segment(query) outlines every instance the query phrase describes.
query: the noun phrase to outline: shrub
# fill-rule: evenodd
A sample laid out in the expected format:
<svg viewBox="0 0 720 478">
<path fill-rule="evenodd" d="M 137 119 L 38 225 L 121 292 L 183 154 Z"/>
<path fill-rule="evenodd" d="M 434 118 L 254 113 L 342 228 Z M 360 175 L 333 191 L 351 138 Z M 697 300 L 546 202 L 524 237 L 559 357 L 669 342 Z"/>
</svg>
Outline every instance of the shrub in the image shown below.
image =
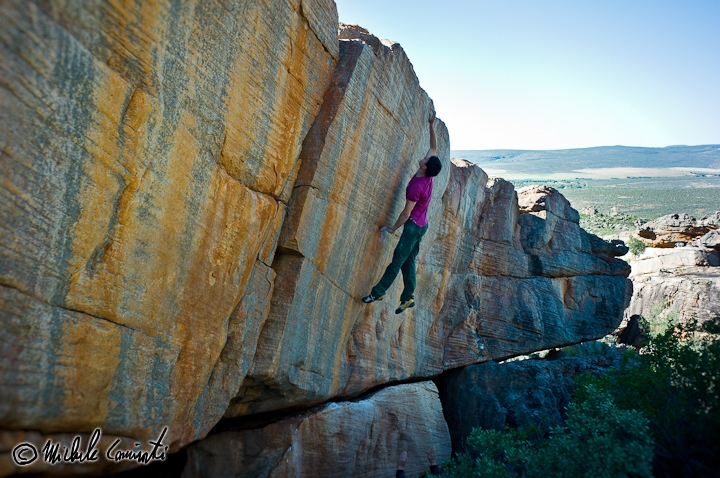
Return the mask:
<svg viewBox="0 0 720 478">
<path fill-rule="evenodd" d="M 519 477 L 650 477 L 653 452 L 653 442 L 648 430 L 647 420 L 638 412 L 631 410 L 621 410 L 614 404 L 609 394 L 601 391 L 593 384 L 589 384 L 583 400 L 575 402 L 569 406 L 566 426 L 552 431 L 550 437 L 545 439 L 529 439 L 538 430 L 524 431 L 509 429 L 504 433 L 493 430 L 475 429 L 466 442 L 471 452 L 459 454 L 456 459 L 445 465 L 446 472 L 455 477 L 489 477 L 496 478 Z"/>
<path fill-rule="evenodd" d="M 716 319 L 699 327 L 695 322 L 685 323 L 669 320 L 665 330 L 657 329 L 639 354 L 629 350 L 624 356 L 621 366 L 598 378 L 588 375 L 578 377 L 579 384 L 564 427 L 552 430 L 549 437 L 542 438 L 530 432 L 508 429 L 505 433 L 489 430 L 475 429 L 467 441 L 469 452 L 460 454 L 445 466 L 451 476 L 488 477 L 563 477 L 586 476 L 598 477 L 649 476 L 664 477 L 689 476 L 695 477 L 720 476 L 720 339 L 720 320 Z"/>
<path fill-rule="evenodd" d="M 611 396 L 616 404 L 623 410 L 637 410 L 650 420 L 650 430 L 656 442 L 654 467 L 656 476 L 718 476 L 720 466 L 720 343 L 717 339 L 720 330 L 717 319 L 698 327 L 695 322 L 671 324 L 666 330 L 651 335 L 648 345 L 632 358 L 624 361 L 623 365 L 600 378 L 585 376 L 579 381 L 585 386 L 579 388 L 576 398 L 582 400 L 586 398 L 587 385 L 592 385 Z"/>
<path fill-rule="evenodd" d="M 635 257 L 637 257 L 642 254 L 646 250 L 646 246 L 644 242 L 634 237 L 630 237 L 628 244 L 629 250 L 631 254 Z"/>
<path fill-rule="evenodd" d="M 680 321 L 680 315 L 678 309 L 674 307 L 671 307 L 669 303 L 663 303 L 657 302 L 652 305 L 650 314 L 644 320 L 642 324 L 643 328 L 649 333 L 651 337 L 656 337 L 663 334 L 677 327 Z"/>
<path fill-rule="evenodd" d="M 647 420 L 636 410 L 621 410 L 613 402 L 609 394 L 600 392 L 595 386 L 589 384 L 586 391 L 586 400 L 573 402 L 568 409 L 566 428 L 548 440 L 544 447 L 536 449 L 528 463 L 526 477 L 556 476 L 561 477 L 652 477 L 653 440 L 649 432 Z"/>
</svg>

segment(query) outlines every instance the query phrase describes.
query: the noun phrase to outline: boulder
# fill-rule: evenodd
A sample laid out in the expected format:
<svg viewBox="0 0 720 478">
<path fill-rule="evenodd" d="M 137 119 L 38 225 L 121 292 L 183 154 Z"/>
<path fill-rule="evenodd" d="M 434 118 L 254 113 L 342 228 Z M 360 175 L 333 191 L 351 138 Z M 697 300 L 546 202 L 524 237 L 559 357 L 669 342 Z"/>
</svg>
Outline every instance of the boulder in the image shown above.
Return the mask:
<svg viewBox="0 0 720 478">
<path fill-rule="evenodd" d="M 712 248 L 716 250 L 720 250 L 720 230 L 712 230 L 707 233 L 697 240 L 696 242 L 698 246 L 708 248 Z"/>
<path fill-rule="evenodd" d="M 686 322 L 694 318 L 701 323 L 720 315 L 720 256 L 716 250 L 700 247 L 676 247 L 671 249 L 661 248 L 647 248 L 639 258 L 631 262 L 632 271 L 631 276 L 634 289 L 632 300 L 625 312 L 626 319 L 636 314 L 654 322 L 663 322 L 670 319 Z"/>
<path fill-rule="evenodd" d="M 676 320 L 684 322 L 694 319 L 701 323 L 720 316 L 720 267 L 685 267 L 676 269 L 665 269 L 649 274 L 633 277 L 634 295 L 625 313 L 628 317 L 635 314 L 640 315 L 655 322 L 666 320 L 669 316 Z"/>
<path fill-rule="evenodd" d="M 667 215 L 649 222 L 640 227 L 637 234 L 645 243 L 653 247 L 675 247 L 676 244 L 680 243 L 684 245 L 703 236 L 712 230 L 720 229 L 720 211 L 698 220 L 687 214 L 673 214 Z"/>
<path fill-rule="evenodd" d="M 650 274 L 669 273 L 670 270 L 697 267 L 713 267 L 720 266 L 720 255 L 715 251 L 711 249 L 685 246 L 686 247 L 676 247 L 671 249 L 665 248 L 646 248 L 644 252 L 636 259 L 631 262 L 631 278 Z"/>
<path fill-rule="evenodd" d="M 452 439 L 453 453 L 466 452 L 465 440 L 474 428 L 492 429 L 502 431 L 506 426 L 525 428 L 531 425 L 537 426 L 543 432 L 547 432 L 550 428 L 562 425 L 576 385 L 574 378 L 583 373 L 602 374 L 610 367 L 618 365 L 621 359 L 617 352 L 606 355 L 565 357 L 554 360 L 533 359 L 499 363 L 492 361 L 466 367 L 448 372 L 440 385 L 440 396 Z"/>
<path fill-rule="evenodd" d="M 365 477 L 394 476 L 398 454 L 407 450 L 409 460 L 405 468 L 406 476 L 417 476 L 428 470 L 427 451 L 435 445 L 439 462 L 450 457 L 450 437 L 436 387 L 431 381 L 388 387 L 352 402 L 327 403 L 259 428 L 227 431 L 212 435 L 188 448 L 188 459 L 182 478 L 253 476 L 258 477 Z"/>
<path fill-rule="evenodd" d="M 278 274 L 270 311 L 251 370 L 225 416 L 230 417 L 317 404 L 334 397 L 349 398 L 387 382 L 433 377 L 448 369 L 492 359 L 500 359 L 599 338 L 616 329 L 631 295 L 628 264 L 613 257 L 626 251 L 589 234 L 578 226 L 579 215 L 562 195 L 552 188 L 529 188 L 517 194 L 510 182 L 489 178 L 479 167 L 461 160 L 454 160 L 436 182 L 436 188 L 449 181 L 441 199 L 431 204 L 430 227 L 420 247 L 416 307 L 396 317 L 393 313 L 401 289 L 399 284 L 392 287 L 383 301 L 367 306 L 358 301 L 380 276 L 392 253 L 394 242 L 383 242 L 377 227 L 396 218 L 404 202 L 398 200 L 392 213 L 385 215 L 352 215 L 340 226 L 322 223 L 344 217 L 339 214 L 325 215 L 303 211 L 302 221 L 317 218 L 304 237 L 295 235 L 296 240 L 284 242 L 285 228 L 273 266 Z M 326 237 L 322 248 L 302 249 L 305 244 L 314 244 L 312 230 L 362 231 L 364 233 Z M 356 208 L 372 211 L 378 207 L 376 198 L 356 194 Z M 325 207 L 318 199 L 326 187 L 320 181 L 317 188 L 307 188 L 312 201 L 302 207 Z M 337 154 L 340 160 L 348 156 L 325 140 L 325 154 Z M 355 47 L 372 52 L 368 45 L 352 43 L 341 45 L 341 53 Z M 378 222 L 355 227 L 355 223 L 369 218 Z M 405 182 L 398 181 L 393 188 L 402 191 Z M 317 266 L 311 257 L 324 257 Z M 520 214 L 519 203 L 527 213 Z"/>
<path fill-rule="evenodd" d="M 700 219 L 699 223 L 704 226 L 712 230 L 720 229 L 720 211 L 715 212 L 715 213 L 707 215 Z"/>
<path fill-rule="evenodd" d="M 394 222 L 404 205 L 404 189 L 429 145 L 427 116 L 432 106 L 400 44 L 375 38 L 358 26 L 339 25 L 332 0 L 291 0 L 275 7 L 256 0 L 213 3 L 21 2 L 3 3 L 0 36 L 0 133 L 3 191 L 0 201 L 0 319 L 2 329 L 0 431 L 87 434 L 100 426 L 104 434 L 146 442 L 166 427 L 171 452 L 205 436 L 221 418 L 300 409 L 332 400 L 353 398 L 390 382 L 423 380 L 462 365 L 514 356 L 602 337 L 617 326 L 630 295 L 627 264 L 615 258 L 623 248 L 582 231 L 576 210 L 553 188 L 531 188 L 517 193 L 510 182 L 490 178 L 475 165 L 449 159 L 449 131 L 437 120 L 438 155 L 445 167 L 435 181 L 428 228 L 418 258 L 417 307 L 396 316 L 401 278 L 382 301 L 368 306 L 360 302 L 388 264 L 398 238 L 379 232 L 379 226 Z"/>
<path fill-rule="evenodd" d="M 63 431 L 89 432 L 101 425 L 105 433 L 147 440 L 167 425 L 173 450 L 204 435 L 219 419 L 250 365 L 273 275 L 269 269 L 297 170 L 302 140 L 319 110 L 338 58 L 337 13 L 333 0 L 291 0 L 274 9 L 261 1 L 154 3 L 6 1 L 0 11 L 0 134 L 3 192 L 0 207 L 0 316 L 2 321 L 0 428 L 48 433 Z M 238 348 L 241 356 L 228 371 L 226 346 Z"/>
<path fill-rule="evenodd" d="M 229 417 L 320 403 L 336 396 L 355 396 L 387 381 L 438 374 L 441 368 L 427 372 L 427 360 L 416 350 L 428 340 L 418 328 L 426 329 L 427 323 L 389 315 L 386 307 L 369 307 L 358 300 L 368 292 L 390 259 L 397 238 L 381 233 L 378 227 L 394 221 L 404 206 L 404 188 L 429 146 L 428 114 L 432 108 L 430 99 L 420 87 L 407 56 L 397 42 L 350 39 L 353 32 L 368 40 L 368 33 L 357 26 L 341 26 L 340 59 L 320 111 L 303 143 L 300 167 L 272 266 L 276 276 L 268 318 L 261 333 L 251 370 L 224 416 Z M 435 180 L 434 198 L 430 210 L 430 220 L 438 215 L 449 174 L 448 167 Z M 438 154 L 447 165 L 450 139 L 443 123 L 437 120 Z M 384 304 L 397 304 L 399 291 L 392 290 Z M 425 279 L 419 278 L 419 290 Z M 366 325 L 373 331 L 368 337 Z"/>
<path fill-rule="evenodd" d="M 440 258 L 433 258 L 436 274 L 448 283 L 439 317 L 440 335 L 443 341 L 443 366 L 447 369 L 491 359 L 497 360 L 602 337 L 618 325 L 617 311 L 625 308 L 631 293 L 631 283 L 625 278 L 630 269 L 626 263 L 610 256 L 616 247 L 603 241 L 581 229 L 578 224 L 579 215 L 559 192 L 553 188 L 532 186 L 516 193 L 510 183 L 499 179 L 488 180 L 482 171 L 474 165 L 462 164 L 452 169 L 452 181 L 443 198 L 445 213 L 441 226 L 442 239 L 433 246 Z"/>
</svg>

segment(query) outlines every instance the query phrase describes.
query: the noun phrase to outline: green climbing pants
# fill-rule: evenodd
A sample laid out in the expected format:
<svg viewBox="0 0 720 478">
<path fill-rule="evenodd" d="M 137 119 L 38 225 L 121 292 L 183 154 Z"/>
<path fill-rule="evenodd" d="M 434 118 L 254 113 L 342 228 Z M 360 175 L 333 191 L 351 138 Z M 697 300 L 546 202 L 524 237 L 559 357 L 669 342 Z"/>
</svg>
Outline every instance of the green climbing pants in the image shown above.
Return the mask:
<svg viewBox="0 0 720 478">
<path fill-rule="evenodd" d="M 392 261 L 388 266 L 378 284 L 373 288 L 371 292 L 374 297 L 379 297 L 383 295 L 392 284 L 400 271 L 402 272 L 404 287 L 401 297 L 401 301 L 404 302 L 414 297 L 414 292 L 416 285 L 416 266 L 415 262 L 419 249 L 420 242 L 428 227 L 427 225 L 421 228 L 411 220 L 407 220 L 404 225 L 402 234 L 399 241 L 394 251 Z"/>
</svg>

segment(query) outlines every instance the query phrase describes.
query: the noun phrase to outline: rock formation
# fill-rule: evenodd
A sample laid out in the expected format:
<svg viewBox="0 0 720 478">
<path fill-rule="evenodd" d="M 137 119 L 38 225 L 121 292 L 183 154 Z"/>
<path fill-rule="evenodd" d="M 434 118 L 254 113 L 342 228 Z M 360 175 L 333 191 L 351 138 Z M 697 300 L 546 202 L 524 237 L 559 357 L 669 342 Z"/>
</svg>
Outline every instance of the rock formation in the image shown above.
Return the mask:
<svg viewBox="0 0 720 478">
<path fill-rule="evenodd" d="M 626 318 L 636 313 L 647 319 L 661 320 L 673 315 L 683 322 L 694 318 L 701 322 L 720 316 L 720 268 L 717 253 L 690 247 L 670 249 L 646 249 L 645 253 L 632 263 L 633 272 L 631 278 L 633 282 L 634 292 L 629 306 L 625 312 Z"/>
<path fill-rule="evenodd" d="M 667 274 L 673 269 L 682 270 L 691 269 L 697 267 L 703 268 L 720 266 L 720 255 L 715 251 L 710 249 L 688 246 L 684 247 L 676 247 L 671 249 L 665 248 L 646 248 L 641 255 L 631 262 L 631 277 L 640 276 L 661 272 Z"/>
<path fill-rule="evenodd" d="M 457 453 L 466 451 L 465 440 L 474 428 L 504 430 L 505 426 L 524 428 L 534 425 L 544 432 L 563 424 L 567 406 L 572 400 L 572 394 L 576 387 L 575 377 L 584 373 L 599 375 L 612 366 L 620 365 L 620 354 L 616 352 L 605 355 L 560 358 L 555 360 L 535 359 L 498 363 L 492 361 L 451 371 L 443 379 L 441 398 L 445 415 L 450 429 L 453 451 Z"/>
<path fill-rule="evenodd" d="M 277 275 L 267 322 L 261 334 L 251 370 L 225 416 L 232 416 L 320 403 L 337 395 L 354 396 L 386 381 L 433 374 L 423 372 L 424 360 L 414 351 L 425 337 L 414 337 L 415 321 L 406 321 L 402 332 L 410 335 L 401 344 L 393 344 L 404 317 L 388 317 L 386 308 L 364 306 L 359 300 L 376 281 L 391 256 L 395 241 L 380 232 L 379 227 L 395 219 L 404 205 L 403 189 L 430 145 L 426 116 L 432 105 L 414 74 L 410 62 L 398 44 L 376 41 L 371 44 L 357 40 L 340 40 L 341 57 L 320 111 L 303 144 L 300 168 L 272 267 Z M 447 171 L 435 180 L 435 198 L 430 217 L 437 216 L 448 175 Z M 449 146 L 447 131 L 441 122 L 437 127 L 439 156 L 447 161 Z M 345 39 L 354 31 L 365 32 L 357 27 L 344 27 L 340 36 Z M 368 333 L 368 326 L 377 340 L 365 344 Z M 385 300 L 392 305 L 398 301 L 396 293 Z"/>
<path fill-rule="evenodd" d="M 637 314 L 629 317 L 624 327 L 620 328 L 613 333 L 616 337 L 616 343 L 620 345 L 627 345 L 633 347 L 638 353 L 645 344 L 648 337 L 645 328 L 642 323 L 643 317 Z"/>
<path fill-rule="evenodd" d="M 648 248 L 638 257 L 631 261 L 632 271 L 631 276 L 634 286 L 633 298 L 625 314 L 626 318 L 635 314 L 657 321 L 664 321 L 671 315 L 684 322 L 694 318 L 701 322 L 720 316 L 720 253 L 717 240 L 720 229 L 720 212 L 698 220 L 686 214 L 664 216 L 641 227 L 637 234 L 646 243 L 655 246 Z"/>
<path fill-rule="evenodd" d="M 715 249 L 716 251 L 720 251 L 720 230 L 715 229 L 710 231 L 698 239 L 696 242 L 698 246 Z"/>
<path fill-rule="evenodd" d="M 449 135 L 442 121 L 437 121 L 438 154 L 446 167 L 436 179 L 429 224 L 419 256 L 417 308 L 394 316 L 400 288 L 394 285 L 384 301 L 367 307 L 357 300 L 377 281 L 397 241 L 377 229 L 395 219 L 404 205 L 404 187 L 428 147 L 427 114 L 432 106 L 400 44 L 376 38 L 358 26 L 340 25 L 333 0 L 292 0 L 272 8 L 261 1 L 146 3 L 58 1 L 5 2 L 0 13 L 0 176 L 0 321 L 2 325 L 0 427 L 11 435 L 32 429 L 40 438 L 103 430 L 103 434 L 147 442 L 167 426 L 171 452 L 205 436 L 221 418 L 309 407 L 331 400 L 350 399 L 382 384 L 433 377 L 451 368 L 599 338 L 615 328 L 631 292 L 622 248 L 581 230 L 576 210 L 553 188 L 531 188 L 521 192 L 464 161 L 449 161 Z"/>
<path fill-rule="evenodd" d="M 431 381 L 384 388 L 359 400 L 336 403 L 327 403 L 263 427 L 215 434 L 188 448 L 188 460 L 182 478 L 251 476 L 282 477 L 306 477 L 329 476 L 364 477 L 394 476 L 398 454 L 407 450 L 409 459 L 405 469 L 407 476 L 418 476 L 429 469 L 426 454 L 430 446 L 436 446 L 439 461 L 450 457 L 450 438 L 436 387 Z"/>
<path fill-rule="evenodd" d="M 698 220 L 687 214 L 675 214 L 667 215 L 642 225 L 636 233 L 644 242 L 653 247 L 675 247 L 676 244 L 685 245 L 715 230 L 720 229 L 720 211 Z"/>
<path fill-rule="evenodd" d="M 10 429 L 89 432 L 101 424 L 104 432 L 145 440 L 156 436 L 163 425 L 170 428 L 169 440 L 177 447 L 204 435 L 219 419 L 249 364 L 224 353 L 229 322 L 241 323 L 230 340 L 240 344 L 251 358 L 262 321 L 258 296 L 266 296 L 272 258 L 296 172 L 302 140 L 318 112 L 339 54 L 336 34 L 337 16 L 333 1 L 296 0 L 271 9 L 261 1 L 221 4 L 181 2 L 175 7 L 156 3 L 5 2 L 0 13 L 3 25 L 0 44 L 0 139 L 2 162 L 0 305 L 3 326 L 1 426 Z"/>
</svg>

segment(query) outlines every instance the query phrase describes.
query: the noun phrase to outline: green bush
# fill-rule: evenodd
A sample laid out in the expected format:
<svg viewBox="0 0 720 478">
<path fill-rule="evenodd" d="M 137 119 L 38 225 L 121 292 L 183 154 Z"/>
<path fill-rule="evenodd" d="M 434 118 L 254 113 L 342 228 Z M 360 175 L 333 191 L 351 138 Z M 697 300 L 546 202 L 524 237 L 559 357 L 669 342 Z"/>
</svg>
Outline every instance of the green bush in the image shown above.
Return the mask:
<svg viewBox="0 0 720 478">
<path fill-rule="evenodd" d="M 446 465 L 447 473 L 457 477 L 635 477 L 720 476 L 720 332 L 720 321 L 716 319 L 699 327 L 693 322 L 684 324 L 669 320 L 666 329 L 653 331 L 646 346 L 638 353 L 629 350 L 624 356 L 621 366 L 598 378 L 586 374 L 578 379 L 579 384 L 564 427 L 552 430 L 548 438 L 540 437 L 537 429 L 523 431 L 509 429 L 504 432 L 476 429 L 467 440 L 468 452 L 460 454 Z"/>
<path fill-rule="evenodd" d="M 720 469 L 720 344 L 717 339 L 720 332 L 720 326 L 716 320 L 699 327 L 694 323 L 672 324 L 665 330 L 651 335 L 648 345 L 638 353 L 628 357 L 619 368 L 611 371 L 601 378 L 583 376 L 575 399 L 582 400 L 587 398 L 587 385 L 591 385 L 611 396 L 616 404 L 623 410 L 637 410 L 650 420 L 650 430 L 656 442 L 654 467 L 656 476 L 717 476 Z"/>
<path fill-rule="evenodd" d="M 586 387 L 587 399 L 570 404 L 566 426 L 562 432 L 550 438 L 544 447 L 537 449 L 529 463 L 526 476 L 531 477 L 553 476 L 560 477 L 652 477 L 653 441 L 648 428 L 648 421 L 636 410 L 621 410 L 613 402 L 609 395 L 601 392 L 592 385 Z"/>
<path fill-rule="evenodd" d="M 637 257 L 642 254 L 646 250 L 646 246 L 644 242 L 634 237 L 630 237 L 628 244 L 629 250 L 631 254 L 635 257 Z"/>
<path fill-rule="evenodd" d="M 631 410 L 621 410 L 614 404 L 609 394 L 602 392 L 593 384 L 589 384 L 583 400 L 574 402 L 568 409 L 568 416 L 565 427 L 553 430 L 547 439 L 531 439 L 532 434 L 538 430 L 522 431 L 509 429 L 504 433 L 493 430 L 475 429 L 467 441 L 470 452 L 461 454 L 445 465 L 446 472 L 452 476 L 461 477 L 490 477 L 494 478 L 525 477 L 529 478 L 552 477 L 650 477 L 653 452 L 653 441 L 649 433 L 647 420 L 638 412 Z"/>
<path fill-rule="evenodd" d="M 669 303 L 663 303 L 657 302 L 652 305 L 650 314 L 644 320 L 642 324 L 644 330 L 648 332 L 653 338 L 663 334 L 677 327 L 680 321 L 680 315 L 677 308 L 671 307 Z"/>
</svg>

